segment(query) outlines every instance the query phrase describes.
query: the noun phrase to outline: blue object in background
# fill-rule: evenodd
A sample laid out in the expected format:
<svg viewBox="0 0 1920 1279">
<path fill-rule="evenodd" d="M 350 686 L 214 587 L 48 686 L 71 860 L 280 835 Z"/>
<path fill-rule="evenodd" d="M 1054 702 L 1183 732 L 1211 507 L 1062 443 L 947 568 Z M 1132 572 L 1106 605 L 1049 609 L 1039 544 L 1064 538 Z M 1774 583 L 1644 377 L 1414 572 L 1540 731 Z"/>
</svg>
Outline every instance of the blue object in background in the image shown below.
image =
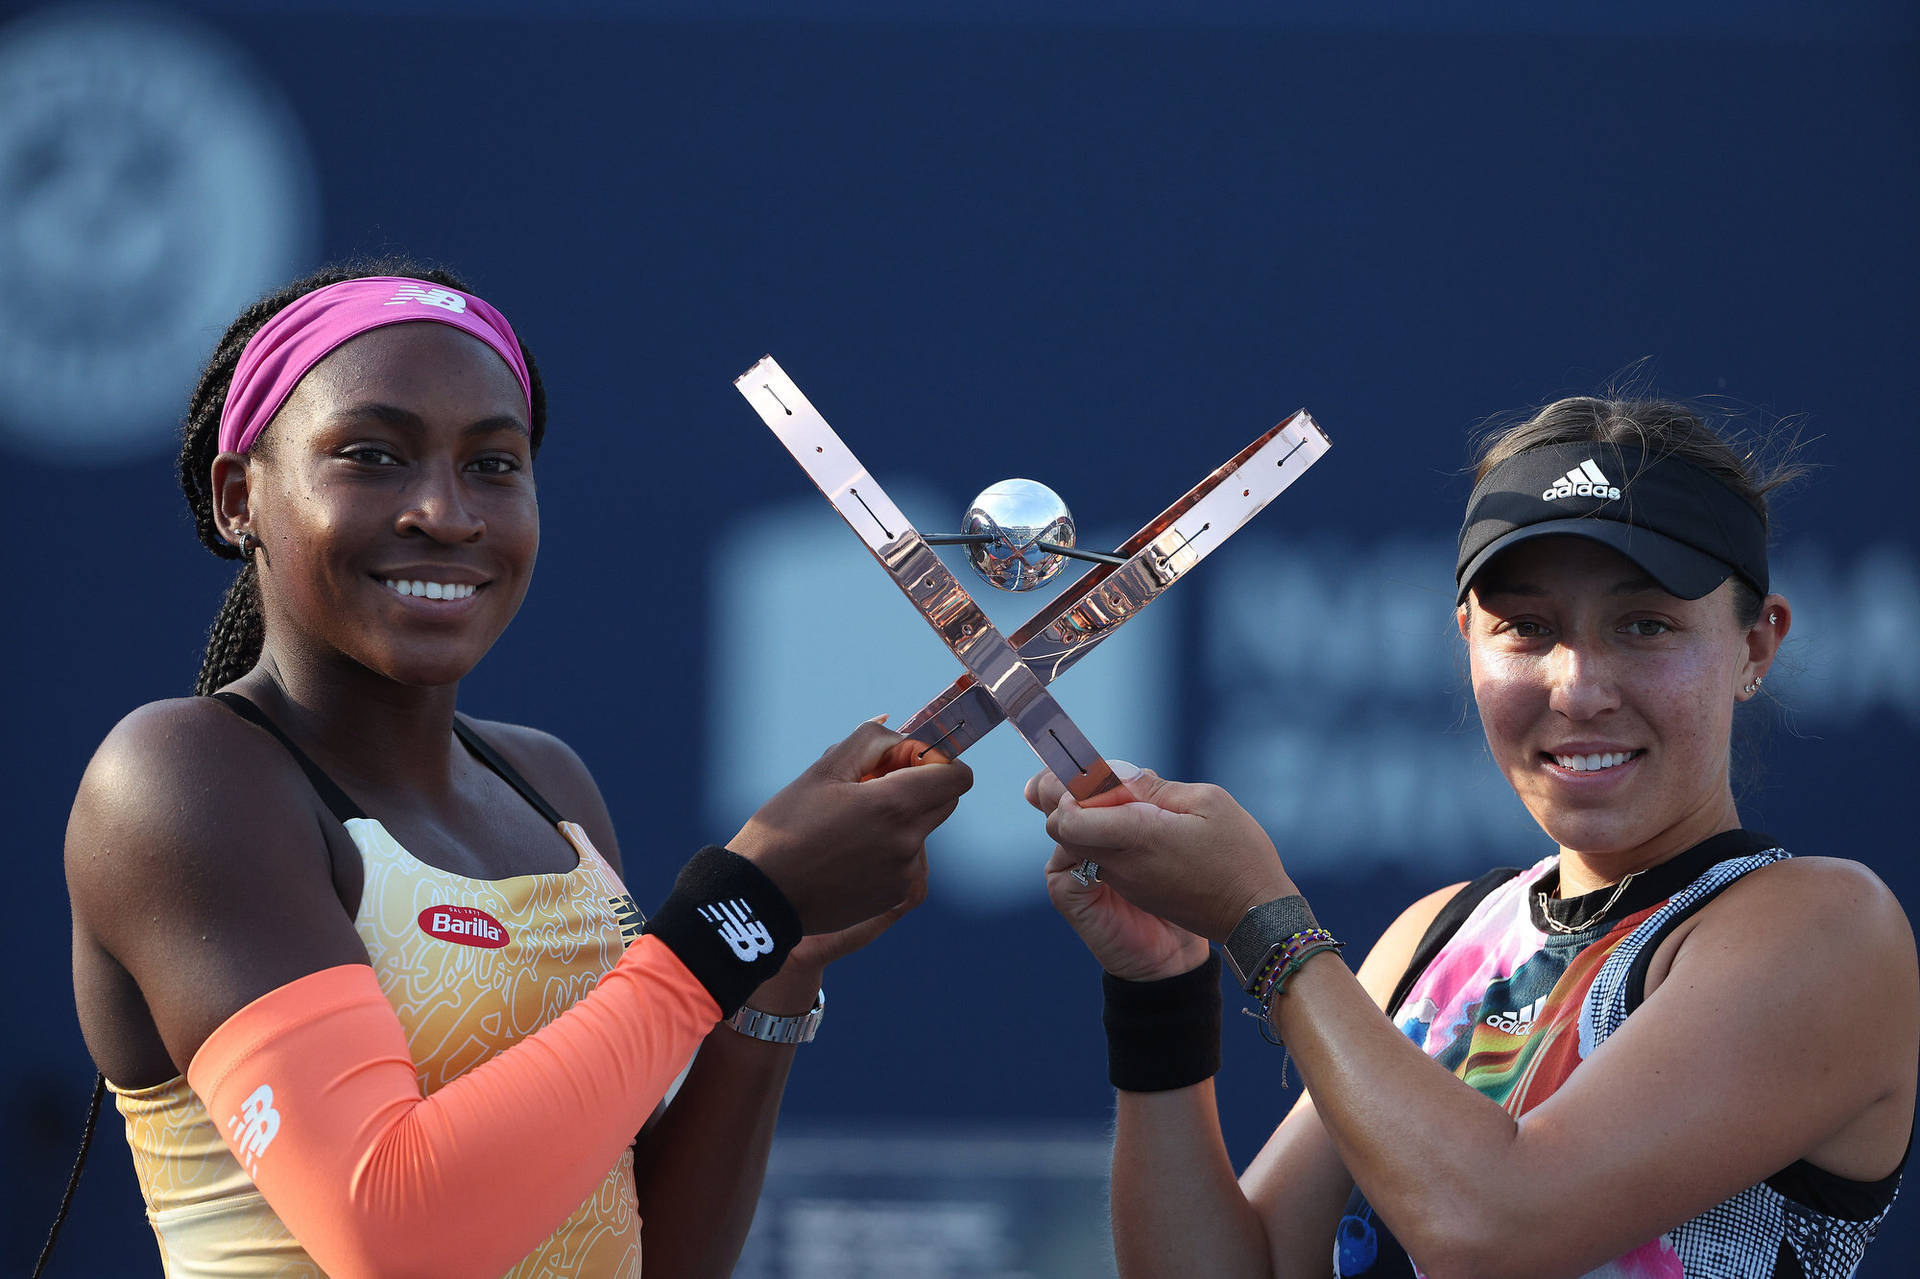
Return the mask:
<svg viewBox="0 0 1920 1279">
<path fill-rule="evenodd" d="M 44 10 L 0 29 L 0 413 L 13 483 L 9 797 L 16 875 L 6 941 L 22 1034 L 0 1089 L 1 1258 L 29 1258 L 58 1199 L 92 1073 L 73 1023 L 59 851 L 67 803 L 93 745 L 133 705 L 187 690 L 229 570 L 198 549 L 171 478 L 170 434 L 200 358 L 245 297 L 324 259 L 395 248 L 454 265 L 515 320 L 549 382 L 542 564 L 523 614 L 461 693 L 465 707 L 557 731 L 595 768 L 621 833 L 636 899 L 657 901 L 691 848 L 729 834 L 763 796 L 862 717 L 914 711 L 958 669 L 737 399 L 732 376 L 771 350 L 924 529 L 952 523 L 969 495 L 1016 469 L 1059 489 L 1093 540 L 1121 538 L 1265 427 L 1304 403 L 1332 434 L 1334 453 L 1166 599 L 1061 684 L 1061 700 L 1109 755 L 1229 785 L 1266 823 L 1321 916 L 1360 952 L 1407 901 L 1489 865 L 1531 862 L 1542 842 L 1480 746 L 1451 625 L 1450 543 L 1466 493 L 1466 434 L 1487 415 L 1642 372 L 1659 389 L 1800 417 L 1820 473 L 1780 501 L 1776 576 L 1797 620 L 1772 691 L 1791 716 L 1742 740 L 1743 817 L 1801 852 L 1859 856 L 1917 906 L 1903 775 L 1920 719 L 1920 546 L 1903 512 L 1920 456 L 1905 379 L 1917 342 L 1915 18 L 1904 6 L 1766 6 L 1732 20 L 1712 5 L 1336 9 L 990 6 L 568 4 L 544 15 L 422 2 L 401 13 L 292 3 L 139 11 L 140 56 L 104 58 L 75 31 L 101 11 Z M 795 1070 L 786 1113 L 820 1139 L 1102 1126 L 1109 1113 L 1095 965 L 1043 901 L 1041 828 L 1016 795 L 1031 758 L 1003 731 L 970 754 L 982 782 L 935 845 L 931 902 L 832 978 L 834 1015 Z M 115 1118 L 109 1114 L 55 1274 L 157 1273 Z M 1244 1165 L 1288 1106 L 1274 1053 L 1233 1017 L 1218 1088 L 1230 1151 Z M 1862 1275 L 1906 1275 L 1920 1263 L 1920 1228 L 1897 1206 Z M 52 90 L 75 64 L 108 77 L 85 112 Z M 981 601 L 1015 622 L 1038 601 Z"/>
</svg>

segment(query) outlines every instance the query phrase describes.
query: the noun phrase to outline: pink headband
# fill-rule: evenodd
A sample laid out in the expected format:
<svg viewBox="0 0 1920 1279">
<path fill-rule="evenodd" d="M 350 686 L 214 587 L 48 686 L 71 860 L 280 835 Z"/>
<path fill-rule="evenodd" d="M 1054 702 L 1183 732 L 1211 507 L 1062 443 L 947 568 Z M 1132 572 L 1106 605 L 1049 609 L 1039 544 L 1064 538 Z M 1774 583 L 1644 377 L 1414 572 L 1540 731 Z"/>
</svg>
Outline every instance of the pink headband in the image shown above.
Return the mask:
<svg viewBox="0 0 1920 1279">
<path fill-rule="evenodd" d="M 531 413 L 531 381 L 516 336 L 504 315 L 477 296 L 405 277 L 369 277 L 344 281 L 307 293 L 274 315 L 247 343 L 240 356 L 221 415 L 218 441 L 221 452 L 245 453 L 308 371 L 330 352 L 361 333 L 396 323 L 430 321 L 454 326 L 486 343 L 504 359 L 522 386 Z"/>
</svg>

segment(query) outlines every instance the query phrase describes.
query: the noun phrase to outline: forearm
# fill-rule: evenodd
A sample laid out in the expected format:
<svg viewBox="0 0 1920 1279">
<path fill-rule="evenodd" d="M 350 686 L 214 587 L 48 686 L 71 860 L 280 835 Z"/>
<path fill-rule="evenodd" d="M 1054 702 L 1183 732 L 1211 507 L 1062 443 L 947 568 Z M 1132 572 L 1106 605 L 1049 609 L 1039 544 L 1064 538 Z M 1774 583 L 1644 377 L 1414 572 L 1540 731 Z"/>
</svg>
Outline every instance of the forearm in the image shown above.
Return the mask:
<svg viewBox="0 0 1920 1279">
<path fill-rule="evenodd" d="M 1395 1029 L 1348 969 L 1334 955 L 1322 954 L 1304 965 L 1273 1004 L 1273 1022 L 1310 1089 L 1320 1118 L 1351 1177 L 1430 1274 L 1460 1273 L 1453 1259 L 1476 1256 L 1480 1245 L 1499 1238 L 1504 1227 L 1489 1214 L 1524 1206 L 1530 1197 L 1513 1159 L 1519 1125 L 1504 1109 L 1439 1067 Z"/>
<path fill-rule="evenodd" d="M 1126 1279 L 1199 1274 L 1266 1279 L 1269 1273 L 1266 1238 L 1261 1222 L 1236 1180 L 1220 1130 L 1211 1079 L 1189 1087 L 1163 1092 L 1119 1092 L 1111 1189 L 1113 1232 L 1119 1273 Z"/>
<path fill-rule="evenodd" d="M 797 1047 L 758 1041 L 721 1026 L 706 1038 L 689 1074 L 663 1115 L 636 1144 L 635 1175 L 646 1262 L 651 1272 L 681 1276 L 728 1276 L 741 1252 L 757 1206 L 786 1081 Z M 801 1015 L 810 1008 L 820 987 L 818 972 L 784 971 L 749 1000 L 752 1007 L 778 1015 Z"/>
<path fill-rule="evenodd" d="M 224 1023 L 193 1058 L 188 1077 L 243 1167 L 282 1221 L 329 1275 L 369 1277 L 395 1274 L 498 1275 L 548 1234 L 606 1177 L 621 1151 L 621 1130 L 637 1124 L 714 1021 L 717 1002 L 664 945 L 648 937 L 637 942 L 591 994 L 543 1029 L 423 1098 L 403 1033 L 368 966 L 350 964 L 310 975 L 258 999 Z"/>
</svg>

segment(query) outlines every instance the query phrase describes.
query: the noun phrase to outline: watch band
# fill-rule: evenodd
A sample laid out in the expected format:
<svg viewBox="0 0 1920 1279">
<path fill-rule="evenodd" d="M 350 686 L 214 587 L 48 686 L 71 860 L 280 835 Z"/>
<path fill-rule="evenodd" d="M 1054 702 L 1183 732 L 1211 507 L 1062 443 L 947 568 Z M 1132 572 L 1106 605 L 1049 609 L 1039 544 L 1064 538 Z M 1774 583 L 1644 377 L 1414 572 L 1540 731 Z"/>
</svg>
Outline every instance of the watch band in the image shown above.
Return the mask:
<svg viewBox="0 0 1920 1279">
<path fill-rule="evenodd" d="M 813 1041 L 822 1018 L 825 1005 L 824 989 L 820 989 L 812 1007 L 807 1013 L 796 1016 L 781 1016 L 743 1006 L 723 1023 L 739 1033 L 754 1039 L 776 1044 L 795 1045 Z"/>
<path fill-rule="evenodd" d="M 1229 965 L 1240 987 L 1250 994 L 1270 955 L 1297 934 L 1318 927 L 1317 921 L 1302 895 L 1294 894 L 1256 906 L 1249 910 L 1227 939 L 1223 947 Z"/>
</svg>

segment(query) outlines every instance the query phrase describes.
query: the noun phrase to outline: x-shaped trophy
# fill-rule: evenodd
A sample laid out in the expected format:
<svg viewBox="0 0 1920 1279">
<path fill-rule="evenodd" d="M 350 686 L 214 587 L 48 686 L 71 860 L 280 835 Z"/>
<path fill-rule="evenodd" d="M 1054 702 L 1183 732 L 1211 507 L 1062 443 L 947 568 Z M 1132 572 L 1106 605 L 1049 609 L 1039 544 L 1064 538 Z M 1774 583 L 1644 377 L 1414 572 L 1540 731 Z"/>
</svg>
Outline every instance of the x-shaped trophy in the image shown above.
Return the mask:
<svg viewBox="0 0 1920 1279">
<path fill-rule="evenodd" d="M 1045 516 L 997 520 L 990 496 L 1009 486 L 1027 485 L 1052 499 L 1051 491 L 1029 481 L 1007 481 L 977 498 L 962 534 L 925 536 L 918 532 L 770 355 L 736 379 L 735 385 L 962 664 L 966 672 L 903 725 L 904 734 L 956 757 L 1006 719 L 1075 798 L 1083 802 L 1120 784 L 1110 767 L 1055 700 L 1047 686 L 1199 563 L 1326 453 L 1330 441 L 1304 409 L 1296 412 L 1257 438 L 1107 556 L 1074 549 L 1072 523 L 1063 506 Z M 966 543 L 974 565 L 990 584 L 1022 590 L 1053 575 L 1062 556 L 1092 561 L 1096 567 L 1005 638 L 931 549 L 935 543 Z M 1098 872 L 1083 866 L 1083 883 Z"/>
</svg>

